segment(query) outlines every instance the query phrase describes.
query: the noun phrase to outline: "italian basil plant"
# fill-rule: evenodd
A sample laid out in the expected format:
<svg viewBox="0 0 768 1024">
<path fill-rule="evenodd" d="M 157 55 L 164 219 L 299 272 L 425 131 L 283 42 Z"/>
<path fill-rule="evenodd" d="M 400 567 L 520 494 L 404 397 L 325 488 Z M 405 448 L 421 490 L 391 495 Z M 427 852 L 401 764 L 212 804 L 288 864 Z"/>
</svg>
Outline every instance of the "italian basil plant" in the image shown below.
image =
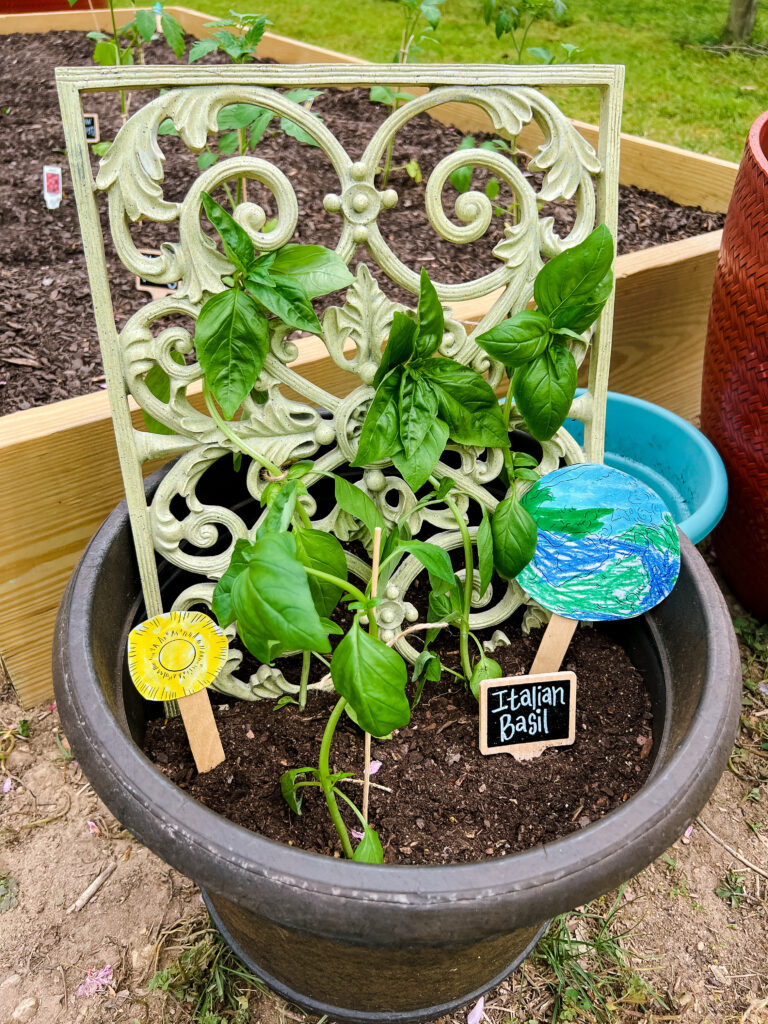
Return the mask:
<svg viewBox="0 0 768 1024">
<path fill-rule="evenodd" d="M 479 346 L 508 369 L 509 385 L 503 406 L 482 374 L 439 353 L 444 333 L 444 311 L 426 271 L 422 271 L 416 312 L 395 312 L 352 467 L 361 469 L 388 459 L 417 496 L 418 504 L 388 527 L 372 500 L 346 476 L 326 473 L 338 506 L 365 527 L 374 541 L 375 571 L 367 584 L 350 580 L 344 548 L 334 534 L 313 529 L 302 500 L 308 495 L 307 476 L 320 473 L 309 460 L 278 467 L 237 433 L 232 422 L 246 397 L 267 401 L 258 386 L 273 329 L 295 329 L 320 336 L 322 328 L 312 305 L 314 298 L 351 285 L 353 278 L 342 258 L 322 246 L 288 244 L 272 253 L 258 254 L 247 232 L 207 193 L 202 203 L 234 270 L 223 291 L 206 300 L 196 322 L 194 345 L 204 376 L 203 391 L 208 410 L 240 460 L 243 453 L 262 467 L 264 514 L 252 540 L 237 540 L 229 566 L 215 588 L 211 609 L 223 628 L 235 624 L 243 646 L 266 665 L 285 655 L 301 654 L 301 673 L 296 703 L 304 710 L 313 660 L 322 666 L 338 695 L 321 740 L 317 764 L 293 768 L 283 774 L 280 787 L 291 810 L 299 814 L 305 788 L 321 789 L 346 857 L 374 863 L 384 859 L 378 835 L 340 785 L 351 773 L 331 771 L 331 747 L 335 730 L 345 713 L 365 732 L 383 738 L 408 724 L 412 709 L 406 692 L 410 670 L 400 653 L 378 636 L 377 595 L 404 556 L 414 556 L 427 572 L 430 585 L 428 621 L 409 629 L 424 631 L 424 647 L 411 671 L 415 703 L 426 685 L 448 670 L 430 648 L 442 628 L 458 627 L 462 676 L 475 694 L 480 680 L 502 674 L 469 629 L 469 617 L 476 568 L 483 593 L 494 575 L 513 579 L 534 555 L 537 533 L 533 520 L 517 499 L 517 482 L 537 479 L 534 459 L 511 449 L 509 423 L 513 400 L 533 437 L 545 441 L 557 431 L 568 413 L 576 385 L 576 366 L 568 346 L 569 339 L 583 339 L 611 293 L 613 248 L 610 233 L 601 225 L 583 243 L 551 259 L 537 275 L 534 292 L 537 309 L 521 311 L 477 339 Z M 474 541 L 457 501 L 461 493 L 455 482 L 433 475 L 448 442 L 503 451 L 506 494 L 490 517 L 484 510 Z M 446 549 L 413 537 L 408 524 L 414 513 L 431 505 L 449 509 L 461 537 L 461 580 Z M 363 839 L 354 848 L 339 805 L 346 802 L 361 823 Z M 158 367 L 148 375 L 147 384 L 160 396 L 169 385 Z M 285 695 L 277 706 L 295 699 Z"/>
</svg>

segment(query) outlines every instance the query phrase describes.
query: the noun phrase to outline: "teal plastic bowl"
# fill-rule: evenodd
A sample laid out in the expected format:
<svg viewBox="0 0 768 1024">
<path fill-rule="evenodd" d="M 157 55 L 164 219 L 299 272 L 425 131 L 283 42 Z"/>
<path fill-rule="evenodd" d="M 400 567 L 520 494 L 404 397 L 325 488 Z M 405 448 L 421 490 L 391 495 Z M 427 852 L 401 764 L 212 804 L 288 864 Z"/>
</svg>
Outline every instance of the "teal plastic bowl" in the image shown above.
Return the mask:
<svg viewBox="0 0 768 1024">
<path fill-rule="evenodd" d="M 723 515 L 727 500 L 727 478 L 724 464 L 711 442 L 689 422 L 659 406 L 637 398 L 608 391 L 605 456 L 606 464 L 628 473 L 650 486 L 667 505 L 677 524 L 693 543 L 697 543 L 711 532 Z M 564 425 L 580 445 L 584 442 L 584 424 L 568 418 Z"/>
</svg>

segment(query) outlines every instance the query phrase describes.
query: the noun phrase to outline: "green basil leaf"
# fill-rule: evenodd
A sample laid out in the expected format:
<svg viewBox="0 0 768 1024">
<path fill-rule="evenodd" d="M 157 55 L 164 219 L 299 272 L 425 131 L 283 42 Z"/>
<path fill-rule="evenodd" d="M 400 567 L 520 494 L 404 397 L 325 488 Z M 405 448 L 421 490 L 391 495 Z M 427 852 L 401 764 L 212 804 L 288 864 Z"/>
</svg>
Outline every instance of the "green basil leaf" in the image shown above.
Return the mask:
<svg viewBox="0 0 768 1024">
<path fill-rule="evenodd" d="M 612 267 L 614 251 L 612 235 L 603 223 L 595 229 L 583 242 L 559 254 L 545 264 L 537 276 L 534 285 L 534 297 L 539 309 L 549 316 L 553 328 L 567 327 L 580 334 L 595 321 L 610 295 L 613 287 Z"/>
<path fill-rule="evenodd" d="M 280 117 L 280 129 L 287 135 L 306 145 L 317 147 L 318 143 L 316 139 L 300 126 L 287 117 Z M 317 118 L 319 115 L 312 115 Z"/>
<path fill-rule="evenodd" d="M 269 506 L 266 516 L 256 532 L 257 539 L 268 533 L 281 533 L 288 530 L 295 510 L 298 493 L 297 481 L 288 481 L 277 489 L 277 493 L 273 500 L 269 502 Z"/>
<path fill-rule="evenodd" d="M 523 365 L 542 354 L 546 350 L 550 337 L 550 319 L 543 313 L 537 310 L 523 310 L 475 339 L 478 345 L 492 357 L 500 362 L 508 369 Z"/>
<path fill-rule="evenodd" d="M 227 419 L 231 419 L 256 382 L 263 367 L 268 350 L 268 333 L 267 322 L 255 301 L 246 293 L 235 290 L 228 290 L 214 296 L 205 303 L 196 322 L 194 340 L 197 356 L 209 387 Z"/>
<path fill-rule="evenodd" d="M 562 425 L 567 417 L 575 393 L 578 372 L 574 358 L 563 341 L 554 341 L 543 355 L 515 371 L 513 382 L 513 394 L 517 407 L 533 437 L 540 441 L 549 440 Z"/>
<path fill-rule="evenodd" d="M 212 610 L 220 626 L 224 628 L 234 622 L 236 617 L 232 604 L 231 595 L 232 587 L 236 578 L 243 572 L 251 560 L 254 544 L 249 540 L 241 538 L 236 541 L 228 568 L 219 580 L 214 590 L 211 604 Z"/>
<path fill-rule="evenodd" d="M 305 568 L 298 559 L 296 541 L 291 533 L 267 533 L 254 542 L 246 569 L 236 577 L 232 589 L 232 603 L 238 623 L 246 634 L 276 641 L 287 650 L 310 650 L 322 653 L 330 652 L 330 644 L 316 611 Z"/>
<path fill-rule="evenodd" d="M 383 536 L 387 536 L 385 522 L 374 503 L 368 495 L 349 481 L 340 476 L 335 476 L 335 501 L 342 510 L 356 519 L 366 526 L 372 537 L 377 527 L 381 528 Z"/>
<path fill-rule="evenodd" d="M 535 553 L 537 541 L 537 528 L 535 522 L 514 495 L 501 501 L 494 512 L 491 521 L 494 555 L 494 564 L 498 573 L 505 579 L 513 579 L 528 565 Z"/>
<path fill-rule="evenodd" d="M 321 616 L 319 617 L 324 629 L 328 635 L 344 635 L 344 630 L 337 624 L 327 617 Z"/>
<path fill-rule="evenodd" d="M 239 103 L 229 105 L 220 110 L 217 116 L 217 125 L 220 130 L 233 129 L 241 129 L 249 126 L 263 117 L 265 109 L 254 104 L 246 103 Z M 269 111 L 270 117 L 275 116 Z"/>
<path fill-rule="evenodd" d="M 112 39 L 97 42 L 93 52 L 93 58 L 94 62 L 102 66 L 115 66 L 121 64 L 119 47 Z"/>
<path fill-rule="evenodd" d="M 445 448 L 449 434 L 449 427 L 440 419 L 434 419 L 421 444 L 409 459 L 402 449 L 396 452 L 391 456 L 395 467 L 413 491 L 417 491 L 424 485 L 433 472 L 437 463 Z"/>
<path fill-rule="evenodd" d="M 479 701 L 480 692 L 479 685 L 482 680 L 501 678 L 502 674 L 502 670 L 499 664 L 495 660 L 490 658 L 483 654 L 480 659 L 473 668 L 470 680 L 469 681 L 470 689 L 475 699 Z"/>
<path fill-rule="evenodd" d="M 355 281 L 343 259 L 333 250 L 317 245 L 288 244 L 277 250 L 271 269 L 276 273 L 297 279 L 310 299 L 347 287 Z"/>
<path fill-rule="evenodd" d="M 351 465 L 355 467 L 364 466 L 389 457 L 400 449 L 399 428 L 399 399 L 400 383 L 403 371 L 402 366 L 396 366 L 380 383 L 369 408 L 361 432 L 357 454 Z"/>
<path fill-rule="evenodd" d="M 296 542 L 297 557 L 305 567 L 324 572 L 344 581 L 348 579 L 348 568 L 343 548 L 337 538 L 332 534 L 311 528 L 297 527 L 293 532 Z M 328 618 L 335 608 L 342 594 L 342 588 L 310 575 L 308 581 L 316 609 L 321 618 Z"/>
<path fill-rule="evenodd" d="M 170 378 L 160 365 L 155 364 L 148 372 L 144 378 L 144 382 L 149 391 L 164 404 L 168 403 L 170 399 L 171 383 Z M 162 423 L 142 409 L 142 414 L 147 430 L 154 433 L 166 435 L 174 435 L 176 431 Z M 184 365 L 185 361 L 182 355 L 177 350 L 171 350 L 171 357 L 177 364 Z"/>
<path fill-rule="evenodd" d="M 217 146 L 220 154 L 226 155 L 230 155 L 236 152 L 240 145 L 240 137 L 237 131 L 230 131 L 218 137 Z"/>
<path fill-rule="evenodd" d="M 433 652 L 426 650 L 422 650 L 417 657 L 413 664 L 412 679 L 413 682 L 418 682 L 422 676 L 428 681 L 437 682 L 440 678 L 442 667 L 439 659 Z"/>
<path fill-rule="evenodd" d="M 384 863 L 383 850 L 378 834 L 367 822 L 364 826 L 363 838 L 358 844 L 353 853 L 353 861 L 375 864 L 380 864 Z"/>
<path fill-rule="evenodd" d="M 249 293 L 254 296 L 272 313 L 289 326 L 317 335 L 322 335 L 322 328 L 305 291 L 297 278 L 273 273 L 272 266 L 269 271 L 269 283 L 266 283 L 262 273 L 250 273 L 246 276 L 245 285 Z"/>
<path fill-rule="evenodd" d="M 471 186 L 472 176 L 474 168 L 472 165 L 466 165 L 458 168 L 449 174 L 449 181 L 458 192 L 463 194 L 469 190 Z"/>
<path fill-rule="evenodd" d="M 285 694 L 279 698 L 273 706 L 273 711 L 277 711 L 290 704 L 298 705 L 299 703 L 296 699 L 289 694 Z"/>
<path fill-rule="evenodd" d="M 398 543 L 398 550 L 406 551 L 415 557 L 429 571 L 430 576 L 452 585 L 457 581 L 448 552 L 444 549 L 434 544 L 417 540 L 411 540 Z"/>
<path fill-rule="evenodd" d="M 156 29 L 156 21 L 155 16 L 152 10 L 145 8 L 137 8 L 135 11 L 135 22 L 137 30 L 142 39 L 146 42 L 150 41 L 155 33 Z"/>
<path fill-rule="evenodd" d="M 336 646 L 331 660 L 330 671 L 335 688 L 351 705 L 363 730 L 375 736 L 381 736 L 409 724 L 410 708 L 405 692 L 407 673 L 405 662 L 397 652 L 362 630 L 356 617 L 348 633 Z"/>
<path fill-rule="evenodd" d="M 218 156 L 214 153 L 206 151 L 200 153 L 197 159 L 197 165 L 199 170 L 204 170 L 216 163 Z"/>
<path fill-rule="evenodd" d="M 399 400 L 400 440 L 407 458 L 411 458 L 416 450 L 421 445 L 437 414 L 437 397 L 433 389 L 418 372 L 406 366 L 401 378 Z"/>
<path fill-rule="evenodd" d="M 394 367 L 406 363 L 414 353 L 414 341 L 416 334 L 416 322 L 408 315 L 399 311 L 394 313 L 392 324 L 387 343 L 384 349 L 381 362 L 373 379 L 373 387 L 378 388 L 383 380 Z"/>
<path fill-rule="evenodd" d="M 496 396 L 487 381 L 476 371 L 451 359 L 435 358 L 418 363 L 419 371 L 436 387 L 439 415 L 448 425 L 450 437 L 458 443 L 477 446 L 508 447 L 508 434 Z"/>
<path fill-rule="evenodd" d="M 306 475 L 314 469 L 314 463 L 310 460 L 301 460 L 291 465 L 287 472 L 288 479 L 300 479 Z"/>
<path fill-rule="evenodd" d="M 188 61 L 190 64 L 200 59 L 218 48 L 218 42 L 214 39 L 209 38 L 196 41 L 192 46 L 189 53 Z"/>
<path fill-rule="evenodd" d="M 444 313 L 435 288 L 424 268 L 421 269 L 420 288 L 417 313 L 417 334 L 414 354 L 416 358 L 426 358 L 434 354 L 442 342 L 444 333 Z"/>
<path fill-rule="evenodd" d="M 207 192 L 202 191 L 202 202 L 205 212 L 221 239 L 227 257 L 235 267 L 243 272 L 247 272 L 255 258 L 255 252 L 253 244 L 247 233 L 221 205 L 214 200 Z"/>
<path fill-rule="evenodd" d="M 185 52 L 186 44 L 184 32 L 180 24 L 170 13 L 164 11 L 161 15 L 161 29 L 164 36 L 177 58 L 181 58 Z"/>
<path fill-rule="evenodd" d="M 482 519 L 476 534 L 476 543 L 478 559 L 478 568 L 480 580 L 479 586 L 481 597 L 485 592 L 490 584 L 493 573 L 493 539 L 491 525 L 487 510 L 483 507 Z"/>
<path fill-rule="evenodd" d="M 296 785 L 299 776 L 307 774 L 313 777 L 317 776 L 316 770 L 310 767 L 299 768 L 291 769 L 283 773 L 280 778 L 280 786 L 282 795 L 291 810 L 297 815 L 301 815 L 301 806 L 303 798 L 302 789 L 297 789 Z"/>
<path fill-rule="evenodd" d="M 241 623 L 237 621 L 237 630 L 241 640 L 248 651 L 260 662 L 267 665 L 271 664 L 276 658 L 286 653 L 287 649 L 277 641 L 271 639 L 260 633 L 249 632 Z"/>
</svg>

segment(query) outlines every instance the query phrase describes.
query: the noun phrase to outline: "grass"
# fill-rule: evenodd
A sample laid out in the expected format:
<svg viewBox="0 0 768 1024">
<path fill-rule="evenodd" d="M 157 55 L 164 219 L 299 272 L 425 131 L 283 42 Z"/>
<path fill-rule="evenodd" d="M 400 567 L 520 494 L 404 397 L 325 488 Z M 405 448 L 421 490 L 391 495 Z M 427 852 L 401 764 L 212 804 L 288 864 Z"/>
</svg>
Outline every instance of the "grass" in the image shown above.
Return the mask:
<svg viewBox="0 0 768 1024">
<path fill-rule="evenodd" d="M 768 90 L 768 57 L 752 57 L 737 53 L 717 54 L 699 48 L 701 44 L 715 41 L 726 18 L 728 0 L 611 0 L 574 0 L 569 4 L 568 25 L 541 20 L 532 30 L 527 45 L 556 49 L 561 41 L 579 46 L 578 60 L 597 63 L 625 63 L 627 71 L 623 124 L 624 131 L 735 161 L 740 159 L 749 125 L 763 111 Z M 231 0 L 195 0 L 195 8 L 222 16 L 232 6 L 261 11 L 271 17 L 274 32 L 375 61 L 390 61 L 399 43 L 400 13 L 394 0 L 332 0 L 295 0 L 290 6 L 277 0 L 251 0 L 248 4 Z M 443 18 L 438 31 L 445 61 L 472 62 L 499 62 L 510 50 L 508 39 L 497 40 L 480 16 L 481 0 L 445 0 Z M 597 97 L 589 90 L 573 92 L 561 102 L 571 116 L 595 122 L 598 112 Z M 755 38 L 768 38 L 768 5 L 761 4 Z"/>
</svg>

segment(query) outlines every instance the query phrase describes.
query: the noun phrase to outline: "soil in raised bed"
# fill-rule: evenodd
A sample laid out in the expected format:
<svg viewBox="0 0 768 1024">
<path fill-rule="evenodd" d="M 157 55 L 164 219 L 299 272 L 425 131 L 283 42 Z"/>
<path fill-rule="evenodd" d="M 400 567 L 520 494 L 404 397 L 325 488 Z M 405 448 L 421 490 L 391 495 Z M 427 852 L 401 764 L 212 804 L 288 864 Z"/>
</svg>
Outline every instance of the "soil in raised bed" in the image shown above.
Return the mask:
<svg viewBox="0 0 768 1024">
<path fill-rule="evenodd" d="M 0 93 L 3 97 L 1 119 L 6 146 L 5 173 L 0 188 L 0 221 L 4 242 L 0 258 L 0 414 L 98 390 L 105 386 L 76 211 L 69 177 L 53 73 L 57 65 L 89 65 L 92 44 L 83 33 L 54 32 L 41 35 L 0 36 Z M 485 239 L 459 248 L 437 236 L 425 218 L 423 182 L 417 185 L 402 168 L 410 160 L 417 159 L 425 180 L 437 162 L 457 148 L 463 133 L 422 115 L 414 119 L 397 135 L 391 184 L 401 197 L 396 208 L 381 215 L 379 225 L 399 258 L 410 267 L 425 266 L 438 281 L 469 280 L 498 266 L 491 248 L 503 236 L 504 217 L 494 218 Z M 336 177 L 323 153 L 279 135 L 261 142 L 255 154 L 277 161 L 295 187 L 301 212 L 295 241 L 335 244 L 341 219 L 322 210 L 322 196 L 339 188 Z M 632 251 L 721 228 L 724 216 L 676 205 L 664 197 L 622 185 L 620 192 L 619 253 Z M 340 92 L 328 89 L 312 106 L 351 154 L 359 153 L 388 112 L 383 106 L 369 103 L 365 91 Z M 117 259 L 108 239 L 107 254 L 116 323 L 119 328 L 148 299 Z M 179 199 L 197 173 L 195 160 L 176 140 L 166 138 L 166 196 Z M 116 94 L 98 94 L 89 99 L 89 108 L 99 114 L 102 139 L 113 138 L 121 122 Z M 58 211 L 47 211 L 42 198 L 42 164 L 62 165 L 65 195 Z M 149 247 L 174 236 L 176 225 L 139 229 L 133 236 Z M 574 212 L 568 203 L 544 211 L 554 216 L 557 231 L 566 232 Z M 148 45 L 147 62 L 177 62 L 163 42 Z M 253 189 L 248 198 L 259 202 L 271 213 L 268 194 Z M 446 212 L 451 215 L 456 194 L 448 184 L 444 192 Z M 389 282 L 385 289 L 392 299 L 408 302 L 408 297 Z M 152 96 L 148 93 L 134 97 L 133 110 Z M 482 187 L 485 179 L 478 171 L 472 187 Z"/>
<path fill-rule="evenodd" d="M 539 758 L 521 763 L 508 754 L 484 756 L 478 751 L 478 704 L 456 679 L 445 672 L 439 684 L 427 684 L 408 727 L 397 731 L 389 741 L 373 740 L 373 758 L 381 762 L 371 790 L 370 822 L 379 832 L 387 863 L 446 864 L 503 856 L 560 838 L 604 816 L 629 798 L 646 781 L 652 763 L 652 707 L 641 676 L 622 647 L 602 628 L 581 627 L 576 633 L 563 667 L 577 674 L 576 740 L 572 747 L 548 748 Z M 150 721 L 144 742 L 147 754 L 167 776 L 189 794 L 236 823 L 277 841 L 337 857 L 342 850 L 320 791 L 306 788 L 301 817 L 291 813 L 281 794 L 279 780 L 285 770 L 316 764 L 322 733 L 337 695 L 314 691 L 303 714 L 293 704 L 273 711 L 274 701 L 233 701 L 215 706 L 216 717 L 227 760 L 207 774 L 197 775 L 180 718 Z M 363 734 L 344 715 L 335 734 L 331 758 L 332 771 L 353 771 L 358 781 L 340 784 L 360 807 L 363 766 Z M 539 630 L 527 637 L 510 628 L 512 644 L 493 652 L 506 676 L 527 672 L 542 636 Z M 458 666 L 458 635 L 445 631 L 435 644 L 445 665 Z M 342 809 L 349 828 L 360 828 L 349 809 Z"/>
</svg>

